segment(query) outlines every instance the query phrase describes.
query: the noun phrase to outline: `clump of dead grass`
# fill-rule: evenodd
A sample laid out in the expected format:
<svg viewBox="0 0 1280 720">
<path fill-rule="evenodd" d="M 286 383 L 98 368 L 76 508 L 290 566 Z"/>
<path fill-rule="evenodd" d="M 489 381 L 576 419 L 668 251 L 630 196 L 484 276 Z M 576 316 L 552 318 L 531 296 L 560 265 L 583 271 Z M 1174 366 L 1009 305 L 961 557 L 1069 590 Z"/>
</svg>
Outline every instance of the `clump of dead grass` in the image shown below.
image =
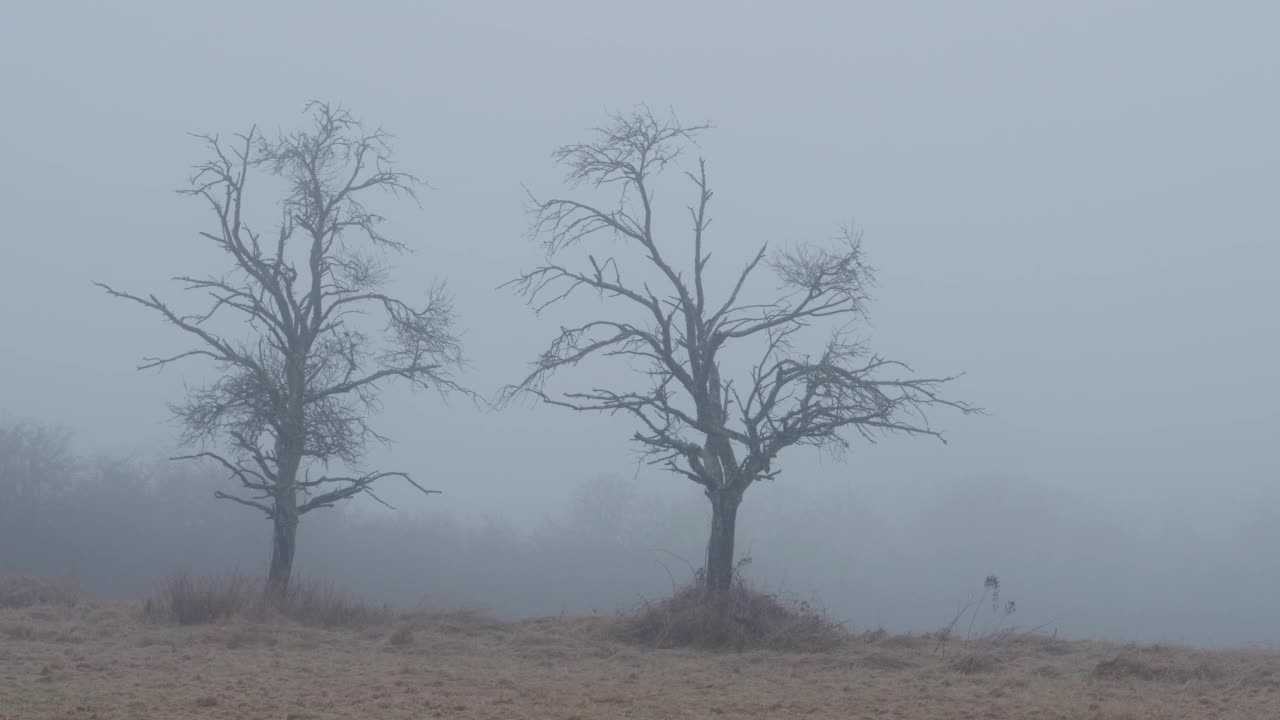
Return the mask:
<svg viewBox="0 0 1280 720">
<path fill-rule="evenodd" d="M 286 596 L 274 605 L 275 610 L 289 619 L 304 625 L 324 628 L 347 627 L 366 627 L 372 625 L 379 625 L 394 619 L 395 614 L 388 605 L 376 606 L 367 603 L 348 592 L 337 588 L 331 584 L 310 580 L 302 580 L 292 583 Z"/>
<path fill-rule="evenodd" d="M 988 673 L 999 669 L 1003 664 L 1004 659 L 1001 654 L 988 647 L 970 649 L 958 655 L 949 662 L 949 669 L 967 675 Z"/>
<path fill-rule="evenodd" d="M 283 595 L 267 592 L 261 580 L 236 572 L 221 578 L 195 578 L 185 571 L 180 571 L 164 579 L 143 602 L 142 617 L 147 622 L 186 625 L 198 625 L 224 622 L 234 619 L 261 621 L 284 618 L 306 626 L 327 628 L 346 627 L 360 627 L 383 623 L 393 618 L 390 608 L 371 606 L 348 593 L 336 589 L 331 585 L 309 580 L 294 580 Z"/>
<path fill-rule="evenodd" d="M 385 641 L 387 645 L 394 647 L 406 647 L 412 645 L 415 639 L 412 630 L 406 626 L 401 626 L 388 635 Z"/>
<path fill-rule="evenodd" d="M 222 579 L 204 578 L 193 578 L 187 571 L 181 571 L 164 578 L 144 601 L 142 609 L 143 619 L 151 622 L 190 625 L 214 623 L 228 620 L 242 614 L 254 604 L 260 591 L 258 583 L 236 571 Z"/>
<path fill-rule="evenodd" d="M 73 606 L 81 601 L 80 589 L 71 581 L 58 581 L 27 576 L 0 576 L 0 608 L 23 608 L 39 605 L 54 605 Z"/>
<path fill-rule="evenodd" d="M 1176 652 L 1162 652 L 1157 648 L 1151 649 L 1127 648 L 1113 656 L 1096 664 L 1093 671 L 1094 678 L 1106 680 L 1122 680 L 1131 679 L 1178 684 L 1194 682 L 1218 682 L 1226 677 L 1227 672 L 1221 663 L 1201 654 L 1190 651 Z"/>
<path fill-rule="evenodd" d="M 992 673 L 1001 669 L 1020 658 L 1053 658 L 1071 653 L 1070 644 L 1054 635 L 1043 634 L 1035 631 L 1022 631 L 1008 628 L 1003 631 L 968 640 L 935 633 L 933 654 L 947 658 L 946 666 L 952 671 L 968 675 Z"/>
<path fill-rule="evenodd" d="M 637 611 L 619 618 L 612 628 L 612 638 L 630 644 L 656 648 L 691 648 L 716 651 L 757 649 L 790 652 L 828 652 L 843 646 L 848 639 L 848 633 L 842 624 L 831 619 L 823 609 L 808 601 L 787 599 L 758 589 L 738 574 L 727 593 L 711 589 L 700 572 L 693 583 L 679 589 L 669 598 L 656 602 L 647 601 Z"/>
<path fill-rule="evenodd" d="M 404 619 L 411 628 L 427 630 L 434 634 L 445 635 L 479 636 L 509 633 L 512 629 L 512 624 L 504 621 L 481 609 L 464 607 L 448 609 L 422 609 L 405 614 Z"/>
</svg>

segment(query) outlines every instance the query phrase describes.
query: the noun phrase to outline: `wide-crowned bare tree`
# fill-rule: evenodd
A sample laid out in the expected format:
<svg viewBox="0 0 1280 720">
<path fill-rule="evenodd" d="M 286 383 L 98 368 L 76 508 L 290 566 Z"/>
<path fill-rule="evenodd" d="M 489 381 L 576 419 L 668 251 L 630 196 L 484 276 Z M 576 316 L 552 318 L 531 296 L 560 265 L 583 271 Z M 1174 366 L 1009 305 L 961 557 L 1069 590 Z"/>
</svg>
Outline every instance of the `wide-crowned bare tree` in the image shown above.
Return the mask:
<svg viewBox="0 0 1280 720">
<path fill-rule="evenodd" d="M 170 406 L 184 429 L 182 440 L 203 450 L 186 458 L 209 458 L 221 464 L 239 483 L 242 491 L 214 495 L 264 512 L 274 526 L 268 583 L 276 591 L 286 590 L 292 570 L 299 519 L 304 514 L 362 494 L 378 499 L 373 486 L 383 478 L 399 477 L 423 493 L 430 493 L 405 473 L 359 469 L 370 441 L 387 441 L 369 425 L 383 383 L 396 380 L 422 388 L 462 390 L 453 378 L 463 362 L 451 299 L 439 285 L 428 290 L 422 302 L 413 304 L 383 293 L 388 276 L 385 254 L 407 251 L 406 244 L 382 234 L 384 218 L 365 204 L 378 193 L 414 198 L 420 180 L 395 168 L 388 133 L 367 129 L 342 107 L 316 102 L 307 105 L 310 127 L 271 140 L 255 128 L 227 143 L 216 136 L 200 135 L 210 153 L 180 193 L 204 201 L 212 215 L 212 227 L 198 235 L 224 253 L 227 266 L 221 274 L 180 276 L 175 280 L 204 300 L 200 310 L 188 315 L 153 295 L 134 295 L 102 285 L 110 295 L 139 303 L 194 338 L 194 348 L 163 357 L 145 359 L 140 368 L 161 368 L 180 359 L 210 360 L 221 374 L 212 383 L 190 390 L 184 402 Z M 281 209 L 278 224 L 263 230 L 250 222 L 251 204 L 274 215 L 273 201 Z M 263 197 L 255 204 L 248 200 L 257 180 Z M 381 328 L 368 320 L 381 317 Z"/>
<path fill-rule="evenodd" d="M 634 437 L 647 459 L 697 483 L 710 501 L 712 513 L 705 569 L 708 586 L 721 591 L 732 583 L 736 516 L 745 492 L 757 481 L 779 476 L 778 454 L 794 445 L 843 450 L 853 435 L 872 440 L 881 432 L 942 437 L 928 422 L 923 410 L 940 404 L 969 414 L 977 408 L 941 397 L 938 390 L 954 377 L 912 377 L 907 365 L 877 356 L 850 336 L 851 323 L 864 317 L 873 271 L 864 263 L 859 234 L 847 230 L 834 243 L 799 246 L 770 254 L 764 244 L 740 270 L 721 278 L 717 295 L 708 252 L 711 191 L 705 161 L 700 159 L 684 174 L 691 185 L 692 202 L 687 206 L 688 234 L 660 242 L 658 226 L 668 227 L 656 208 L 654 184 L 705 127 L 659 119 L 644 108 L 615 117 L 588 142 L 560 147 L 552 156 L 567 169 L 566 183 L 581 196 L 532 201 L 531 235 L 541 241 L 546 262 L 509 282 L 539 313 L 585 291 L 600 297 L 599 316 L 561 329 L 521 382 L 504 390 L 506 401 L 526 393 L 572 410 L 629 414 L 640 426 Z M 610 386 L 552 392 L 546 383 L 555 373 L 593 358 L 617 364 Z M 780 289 L 765 300 L 745 299 L 754 276 L 767 268 Z M 821 322 L 831 325 L 815 353 L 798 350 L 805 329 Z"/>
</svg>

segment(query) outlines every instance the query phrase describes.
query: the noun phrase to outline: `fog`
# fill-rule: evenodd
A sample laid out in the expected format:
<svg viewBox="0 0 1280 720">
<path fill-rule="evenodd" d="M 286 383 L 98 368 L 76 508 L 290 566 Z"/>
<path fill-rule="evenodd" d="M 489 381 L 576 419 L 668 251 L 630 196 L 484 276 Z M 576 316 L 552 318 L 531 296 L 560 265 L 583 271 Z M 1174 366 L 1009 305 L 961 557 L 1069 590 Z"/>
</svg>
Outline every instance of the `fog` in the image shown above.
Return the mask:
<svg viewBox="0 0 1280 720">
<path fill-rule="evenodd" d="M 1069 636 L 1232 645 L 1280 643 L 1274 608 L 1280 596 L 1280 463 L 1272 449 L 1280 431 L 1278 217 L 1279 7 L 1269 3 L 795 3 L 773 6 L 732 3 L 309 3 L 223 3 L 213 9 L 158 2 L 0 5 L 1 166 L 0 425 L 66 426 L 79 469 L 52 473 L 72 485 L 55 496 L 6 503 L 0 570 L 72 575 L 102 594 L 129 598 L 181 565 L 205 572 L 262 569 L 270 529 L 258 514 L 211 498 L 223 477 L 161 460 L 180 451 L 166 405 L 212 375 L 198 363 L 138 373 L 141 357 L 182 351 L 188 340 L 140 309 L 107 298 L 92 281 L 181 301 L 174 275 L 219 272 L 223 260 L 197 237 L 208 211 L 174 193 L 205 151 L 188 133 L 295 129 L 307 99 L 331 100 L 395 134 L 399 164 L 430 182 L 421 203 L 387 203 L 388 232 L 415 250 L 395 263 L 392 289 L 410 297 L 440 279 L 454 292 L 470 366 L 463 381 L 485 394 L 520 378 L 560 325 L 496 286 L 537 262 L 541 251 L 526 237 L 525 188 L 548 194 L 564 187 L 549 152 L 640 102 L 715 127 L 699 140 L 716 194 L 710 243 L 720 269 L 732 271 L 761 244 L 821 240 L 852 222 L 879 277 L 863 338 L 926 376 L 965 372 L 948 393 L 986 408 L 987 416 L 937 415 L 949 444 L 913 437 L 858 444 L 841 461 L 800 447 L 781 456 L 782 476 L 747 492 L 737 542 L 758 583 L 818 600 L 857 629 L 935 630 L 994 572 L 1021 625 L 1058 627 Z M 630 421 L 526 404 L 491 413 L 463 399 L 389 389 L 375 426 L 396 443 L 372 450 L 369 465 L 407 471 L 440 496 L 386 486 L 395 514 L 367 503 L 309 514 L 301 524 L 299 572 L 333 580 L 379 602 L 476 604 L 509 616 L 613 611 L 668 591 L 702 561 L 707 502 L 692 482 L 637 462 Z M 677 212 L 688 188 L 670 183 L 659 196 Z M 110 474 L 97 457 L 125 459 Z"/>
</svg>

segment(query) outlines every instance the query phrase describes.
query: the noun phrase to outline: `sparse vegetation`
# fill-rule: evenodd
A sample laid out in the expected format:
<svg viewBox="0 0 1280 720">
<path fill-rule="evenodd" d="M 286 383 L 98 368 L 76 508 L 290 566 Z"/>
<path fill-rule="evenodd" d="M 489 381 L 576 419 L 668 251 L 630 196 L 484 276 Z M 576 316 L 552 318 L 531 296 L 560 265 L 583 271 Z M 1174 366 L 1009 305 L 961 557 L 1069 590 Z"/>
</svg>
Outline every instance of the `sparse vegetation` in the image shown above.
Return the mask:
<svg viewBox="0 0 1280 720">
<path fill-rule="evenodd" d="M 390 609 L 373 607 L 328 584 L 302 579 L 292 582 L 284 594 L 270 592 L 263 581 L 235 572 L 223 578 L 194 578 L 183 570 L 163 580 L 142 605 L 142 617 L 149 622 L 185 625 L 199 625 L 223 622 L 237 618 L 261 621 L 277 616 L 308 626 L 327 628 L 346 627 L 359 627 L 386 622 L 394 616 Z"/>
<path fill-rule="evenodd" d="M 59 605 L 74 606 L 80 601 L 80 592 L 77 586 L 69 581 L 61 581 L 25 576 L 0 576 L 0 608 L 22 608 L 37 605 Z"/>
<path fill-rule="evenodd" d="M 1000 720 L 1031 717 L 1112 720 L 1135 717 L 1249 719 L 1280 716 L 1280 651 L 1210 651 L 1168 646 L 1120 646 L 1099 642 L 1072 642 L 1024 633 L 969 640 L 951 636 L 945 656 L 932 651 L 936 639 L 874 631 L 855 635 L 818 633 L 788 614 L 771 636 L 779 649 L 758 644 L 742 653 L 660 649 L 699 642 L 634 643 L 638 620 L 659 618 L 655 607 L 631 617 L 598 616 L 504 622 L 474 611 L 415 612 L 366 628 L 297 621 L 277 613 L 258 619 L 233 614 L 223 623 L 188 626 L 142 622 L 135 611 L 85 600 L 75 607 L 49 599 L 27 607 L 0 608 L 0 717 L 36 720 L 94 717 L 104 720 L 155 720 L 194 716 L 326 718 L 374 716 L 390 720 L 428 717 L 577 719 L 619 717 L 719 718 L 979 717 Z M 184 592 L 192 607 L 252 607 L 257 583 L 245 578 L 202 581 L 174 576 L 161 588 Z M 726 650 L 745 635 L 724 638 L 706 629 L 719 618 L 698 612 L 696 588 L 676 596 L 690 602 L 693 638 L 721 638 L 708 646 Z M 788 603 L 758 592 L 750 596 L 767 620 L 779 620 L 769 608 Z M 676 639 L 680 616 L 672 607 L 666 614 L 667 641 Z M 322 593 L 306 608 L 327 605 Z"/>
<path fill-rule="evenodd" d="M 1229 674 L 1220 660 L 1212 653 L 1156 645 L 1146 647 L 1128 646 L 1109 658 L 1098 662 L 1093 670 L 1093 677 L 1104 680 L 1134 680 L 1180 684 L 1195 682 L 1220 682 Z"/>
<path fill-rule="evenodd" d="M 792 652 L 826 652 L 839 648 L 849 635 L 843 626 L 829 618 L 823 609 L 809 601 L 784 598 L 758 589 L 741 574 L 741 567 L 750 560 L 745 558 L 737 564 L 735 576 L 727 597 L 710 586 L 703 571 L 698 571 L 694 582 L 676 591 L 671 597 L 658 601 L 647 601 L 635 612 L 622 616 L 613 629 L 615 637 L 628 643 L 657 648 L 684 647 L 718 651 L 769 650 Z"/>
<path fill-rule="evenodd" d="M 1016 632 L 1016 628 L 1004 626 L 1005 621 L 1016 612 L 1016 603 L 1010 599 L 1001 604 L 999 577 L 993 574 L 984 579 L 982 595 L 976 599 L 961 604 L 951 621 L 932 636 L 939 641 L 939 646 L 956 636 L 958 627 L 964 626 L 963 639 L 967 641 L 975 640 L 986 641 L 1006 637 Z M 977 624 L 982 611 L 988 606 L 989 601 L 990 613 L 981 626 Z"/>
</svg>

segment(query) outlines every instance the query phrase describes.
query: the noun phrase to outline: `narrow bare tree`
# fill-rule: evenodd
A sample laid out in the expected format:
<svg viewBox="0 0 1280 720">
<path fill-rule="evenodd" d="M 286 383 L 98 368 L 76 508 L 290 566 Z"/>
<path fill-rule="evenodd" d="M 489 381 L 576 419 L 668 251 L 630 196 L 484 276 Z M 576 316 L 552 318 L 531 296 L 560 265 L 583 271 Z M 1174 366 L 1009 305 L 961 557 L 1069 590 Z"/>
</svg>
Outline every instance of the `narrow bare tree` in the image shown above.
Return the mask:
<svg viewBox="0 0 1280 720">
<path fill-rule="evenodd" d="M 33 425 L 21 423 L 16 425 L 0 426 L 0 511 L 19 506 L 29 512 L 33 504 L 57 498 L 64 494 L 72 484 L 79 463 L 71 447 L 71 432 L 61 426 L 51 425 Z"/>
<path fill-rule="evenodd" d="M 850 433 L 872 441 L 882 432 L 941 437 L 922 412 L 929 406 L 947 406 L 968 414 L 977 408 L 939 396 L 940 387 L 954 378 L 895 377 L 894 372 L 912 374 L 907 365 L 876 356 L 850 337 L 850 323 L 864 317 L 872 270 L 864 264 L 859 235 L 846 230 L 835 244 L 801 246 L 770 254 L 765 245 L 713 296 L 707 249 L 711 191 L 704 159 L 683 174 L 692 182 L 688 237 L 660 244 L 654 188 L 657 175 L 670 168 L 706 126 L 684 126 L 674 119 L 659 120 L 645 108 L 615 117 L 588 142 L 560 147 L 552 156 L 567 169 L 565 182 L 573 189 L 607 196 L 601 202 L 580 198 L 532 199 L 531 236 L 541 242 L 546 262 L 508 282 L 539 313 L 580 292 L 599 295 L 603 316 L 562 329 L 520 383 L 505 388 L 504 401 L 529 393 L 545 402 L 578 411 L 629 414 L 639 425 L 634 437 L 646 459 L 696 483 L 710 500 L 712 515 L 705 570 L 710 588 L 725 591 L 732 583 L 736 516 L 745 492 L 757 481 L 778 477 L 778 454 L 792 446 L 813 446 L 838 451 L 848 446 Z M 618 363 L 617 385 L 550 393 L 546 384 L 553 374 L 593 358 Z M 820 321 L 831 323 L 831 333 L 815 354 L 805 354 L 794 348 L 804 329 Z M 771 269 L 779 291 L 764 301 L 743 299 L 754 274 Z M 617 252 L 634 251 L 629 265 L 600 241 L 612 237 Z M 562 259 L 576 251 L 576 263 Z M 731 378 L 736 363 L 741 378 Z"/>
<path fill-rule="evenodd" d="M 260 510 L 274 523 L 268 586 L 280 592 L 287 588 L 292 570 L 300 516 L 362 494 L 378 499 L 373 485 L 394 476 L 429 494 L 406 473 L 358 469 L 370 441 L 388 441 L 367 423 L 378 408 L 380 385 L 395 380 L 440 391 L 461 390 L 453 376 L 463 363 L 451 299 L 438 285 L 416 306 L 383 293 L 388 274 L 385 254 L 406 252 L 408 246 L 382 234 L 383 217 L 366 206 L 366 198 L 377 193 L 414 197 L 418 179 L 394 168 L 388 133 L 367 129 L 344 108 L 313 101 L 305 107 L 312 123 L 307 129 L 270 139 L 254 128 L 225 144 L 218 136 L 200 135 L 210 154 L 180 193 L 204 201 L 212 213 L 212 227 L 198 235 L 224 252 L 228 267 L 220 274 L 174 278 L 206 301 L 200 311 L 186 315 L 154 295 L 139 296 L 101 285 L 110 295 L 141 304 L 194 338 L 195 347 L 169 356 L 145 359 L 139 369 L 162 368 L 178 360 L 197 358 L 212 362 L 220 374 L 213 383 L 190 390 L 184 402 L 170 406 L 183 428 L 182 441 L 203 450 L 183 459 L 208 458 L 222 465 L 241 486 L 241 493 L 217 492 L 214 496 Z M 250 180 L 261 175 L 263 194 L 279 191 L 280 221 L 264 233 L 250 223 Z M 361 320 L 371 316 L 382 318 L 382 330 Z"/>
</svg>

